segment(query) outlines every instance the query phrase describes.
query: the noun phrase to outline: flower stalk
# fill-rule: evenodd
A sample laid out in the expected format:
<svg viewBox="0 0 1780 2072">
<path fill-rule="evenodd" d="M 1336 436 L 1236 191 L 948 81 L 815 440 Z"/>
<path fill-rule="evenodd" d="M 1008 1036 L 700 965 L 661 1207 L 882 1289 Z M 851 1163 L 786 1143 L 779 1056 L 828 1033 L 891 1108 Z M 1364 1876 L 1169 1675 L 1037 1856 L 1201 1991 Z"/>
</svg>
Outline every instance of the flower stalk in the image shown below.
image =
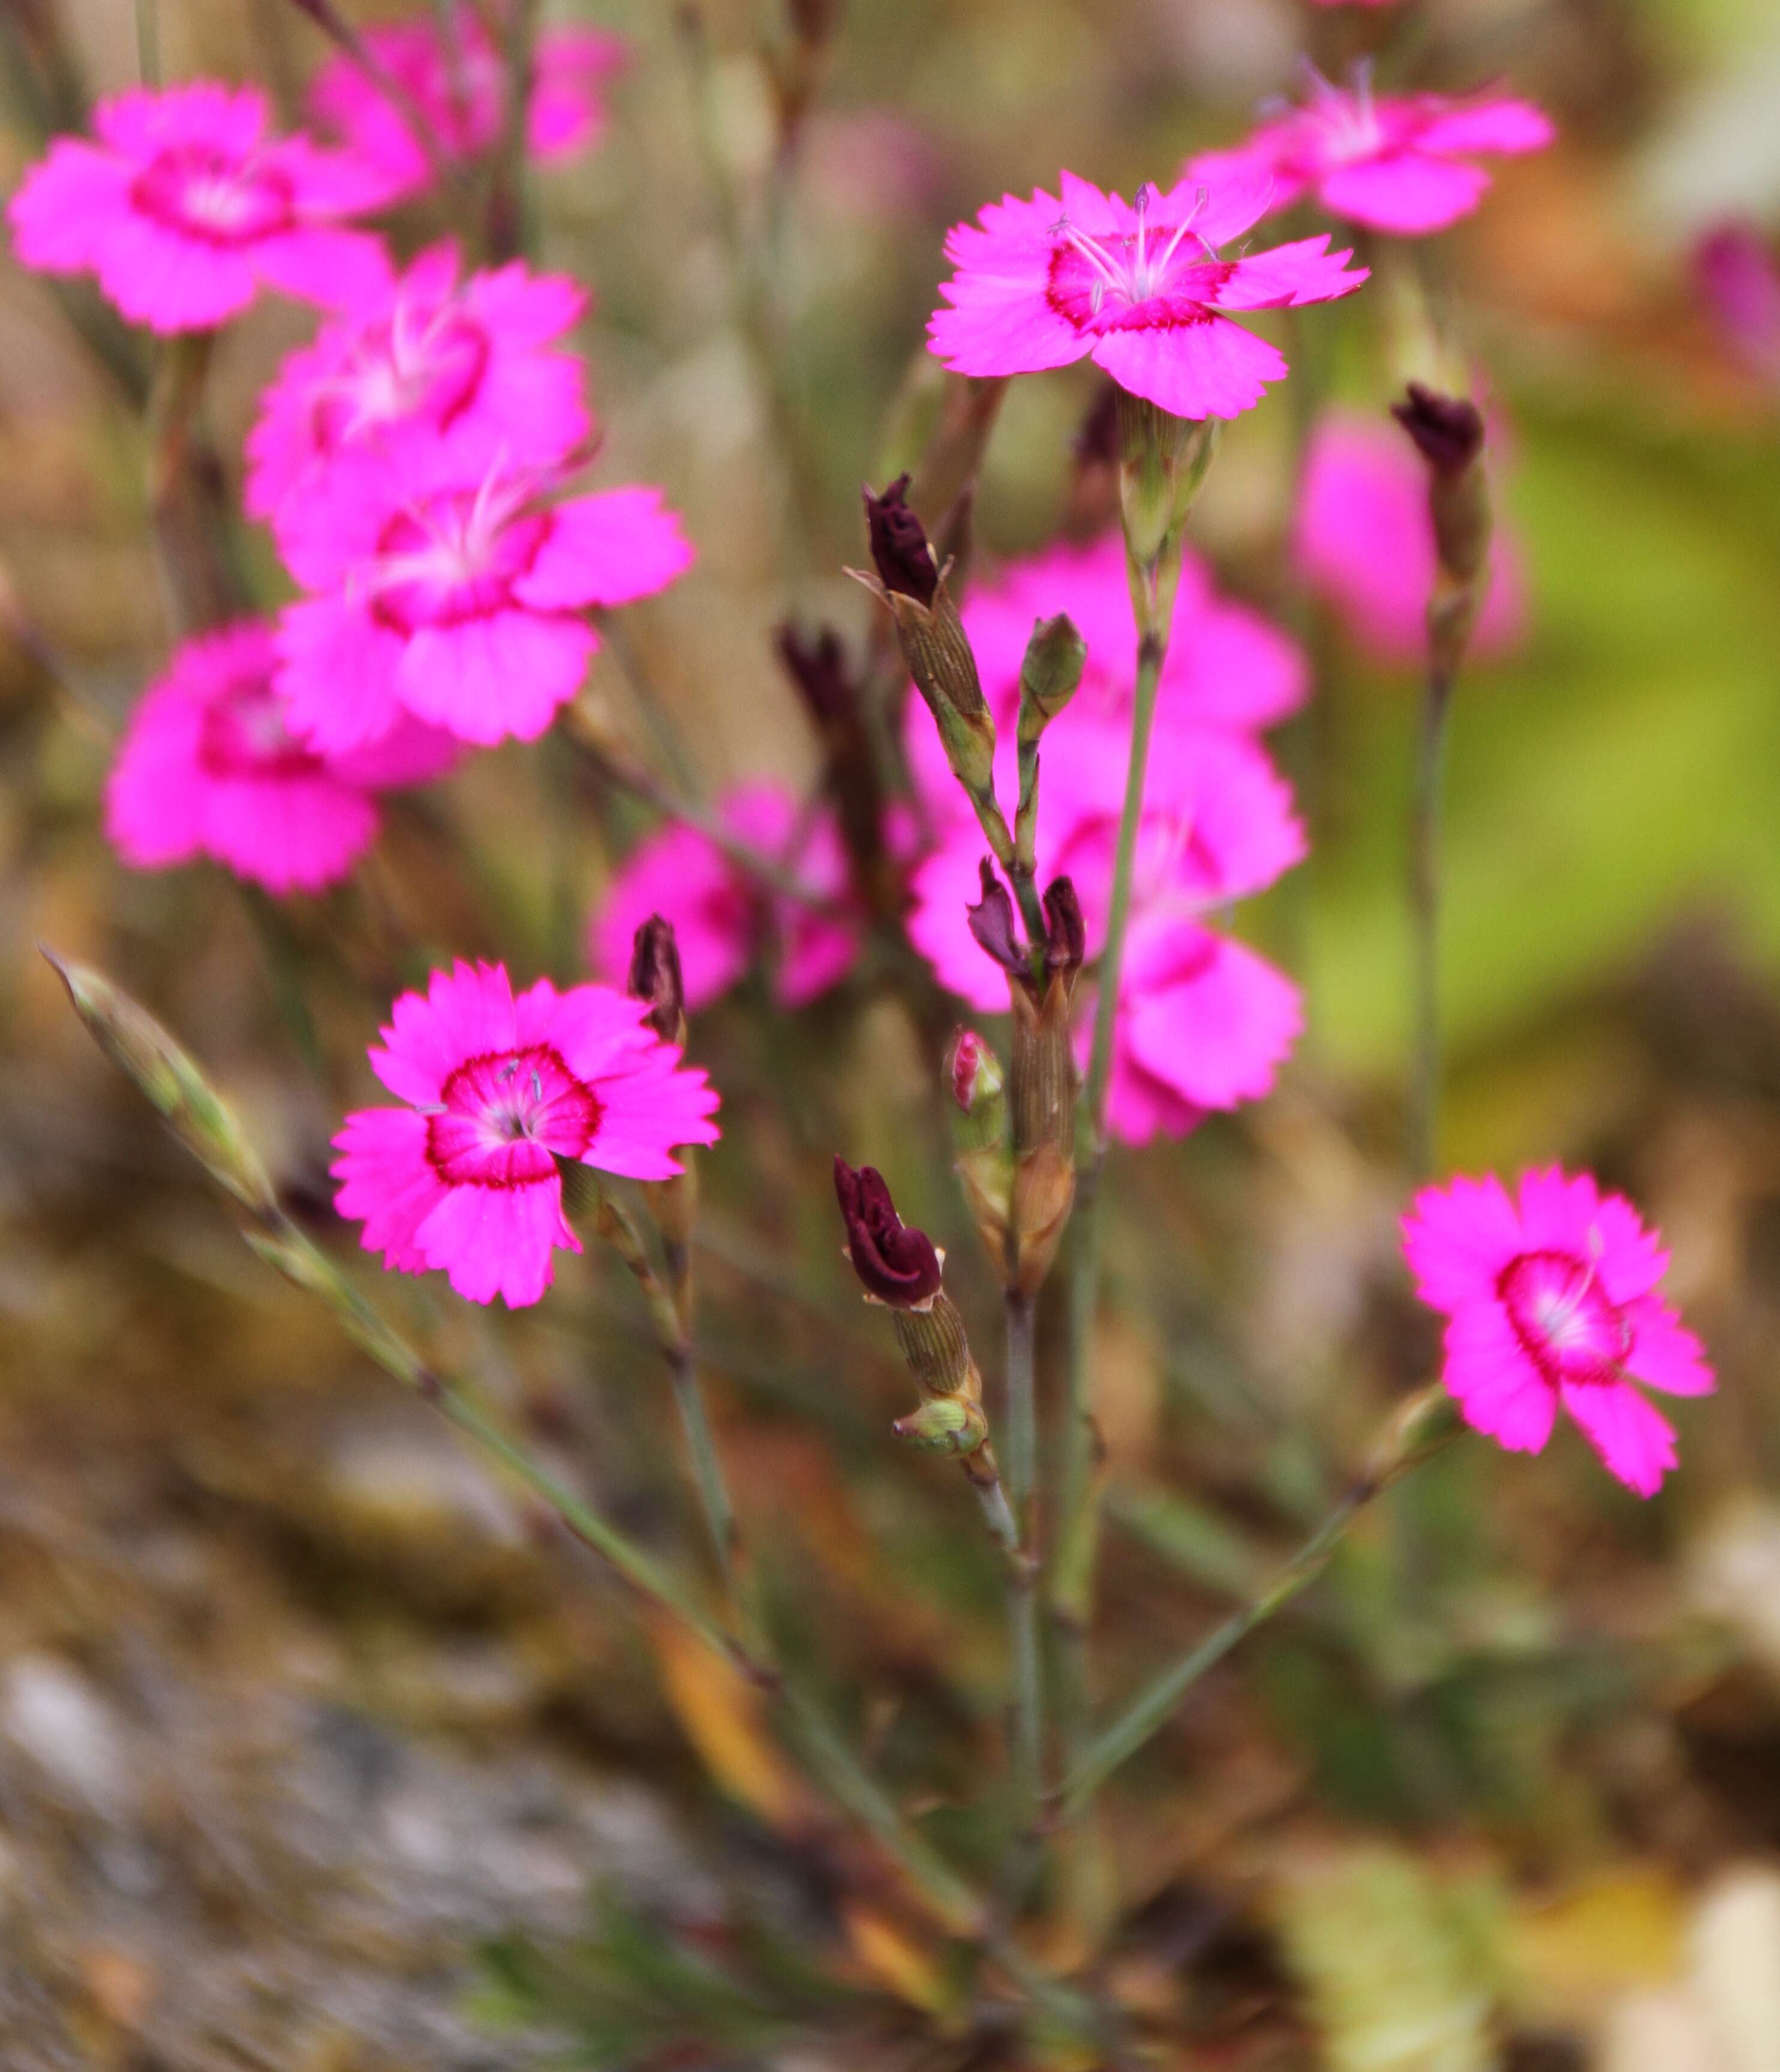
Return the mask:
<svg viewBox="0 0 1780 2072">
<path fill-rule="evenodd" d="M 1487 590 L 1491 513 L 1483 458 L 1486 426 L 1474 404 L 1413 381 L 1393 412 L 1428 467 L 1429 507 L 1438 549 L 1436 575 L 1427 610 L 1427 668 L 1418 731 L 1411 819 L 1409 896 L 1414 947 L 1414 1035 L 1410 1083 L 1409 1138 L 1412 1164 L 1417 1178 L 1429 1178 L 1435 1170 L 1442 1062 L 1439 982 L 1442 820 L 1450 709 L 1458 675 Z"/>
<path fill-rule="evenodd" d="M 1093 1041 L 1077 1127 L 1077 1213 L 1070 1289 L 1069 1355 L 1058 1499 L 1059 1527 L 1050 1586 L 1068 1721 L 1082 1722 L 1086 1707 L 1085 1631 L 1091 1602 L 1097 1531 L 1097 1439 L 1091 1403 L 1092 1334 L 1098 1292 L 1102 1174 L 1107 1146 L 1105 1112 L 1134 863 L 1156 704 L 1180 574 L 1187 518 L 1217 448 L 1218 421 L 1187 423 L 1121 389 L 1118 395 L 1120 506 L 1137 638 L 1137 666 L 1127 774 L 1117 841 L 1105 943 L 1098 965 Z"/>
</svg>

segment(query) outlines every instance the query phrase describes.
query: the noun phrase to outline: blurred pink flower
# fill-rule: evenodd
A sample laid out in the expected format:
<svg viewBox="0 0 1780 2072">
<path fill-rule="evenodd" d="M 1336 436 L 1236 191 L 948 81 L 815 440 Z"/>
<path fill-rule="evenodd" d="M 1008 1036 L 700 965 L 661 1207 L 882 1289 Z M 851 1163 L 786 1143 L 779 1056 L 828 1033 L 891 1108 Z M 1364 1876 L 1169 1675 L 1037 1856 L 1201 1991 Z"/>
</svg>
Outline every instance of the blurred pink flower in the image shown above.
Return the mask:
<svg viewBox="0 0 1780 2072">
<path fill-rule="evenodd" d="M 679 948 L 687 1010 L 695 1013 L 719 997 L 741 979 L 760 947 L 764 926 L 769 925 L 780 949 L 773 977 L 775 997 L 786 1009 L 802 1007 L 843 979 L 859 955 L 863 923 L 843 923 L 780 896 L 763 894 L 707 834 L 683 825 L 668 824 L 641 842 L 616 871 L 591 922 L 589 955 L 595 971 L 616 979 L 628 970 L 635 931 L 650 916 L 659 914 L 673 925 Z M 847 863 L 834 815 L 826 807 L 807 815 L 791 787 L 769 779 L 736 785 L 719 800 L 718 816 L 727 831 L 770 858 L 825 902 L 844 900 L 848 887 Z"/>
<path fill-rule="evenodd" d="M 268 138 L 268 105 L 260 92 L 202 80 L 159 91 L 132 88 L 99 103 L 93 114 L 97 142 L 61 136 L 27 172 L 7 207 L 18 257 L 26 268 L 59 274 L 94 273 L 103 292 L 125 317 L 163 335 L 212 328 L 247 308 L 263 286 L 329 306 L 375 290 L 388 265 L 376 236 L 343 228 L 339 220 L 378 206 L 388 196 L 388 184 L 374 169 L 343 154 L 323 152 L 306 137 Z"/>
<path fill-rule="evenodd" d="M 565 472 L 496 463 L 470 477 L 447 445 L 433 442 L 357 452 L 282 511 L 280 536 L 291 573 L 310 596 L 285 608 L 279 623 L 280 683 L 294 728 L 323 752 L 337 753 L 381 740 L 407 712 L 476 744 L 537 738 L 577 690 L 599 641 L 584 615 L 593 606 L 617 606 L 662 590 L 690 565 L 694 553 L 656 488 L 633 487 L 548 502 Z"/>
<path fill-rule="evenodd" d="M 324 323 L 312 343 L 289 354 L 260 400 L 260 413 L 246 442 L 248 467 L 244 501 L 251 516 L 272 520 L 293 491 L 313 484 L 338 454 L 366 443 L 388 444 L 401 434 L 445 442 L 466 468 L 479 472 L 500 455 L 518 466 L 551 466 L 589 437 L 592 421 L 582 400 L 582 363 L 572 353 L 549 349 L 584 312 L 586 294 L 566 276 L 535 274 L 519 262 L 457 281 L 457 249 L 449 241 L 432 248 L 352 310 Z"/>
<path fill-rule="evenodd" d="M 1085 545 L 1056 545 L 971 582 L 962 612 L 999 732 L 1011 730 L 1017 719 L 1020 664 L 1036 620 L 1067 612 L 1088 646 L 1084 680 L 1069 711 L 1122 717 L 1130 711 L 1134 679 L 1135 645 L 1124 545 L 1116 531 Z M 1188 549 L 1184 557 L 1158 707 L 1159 724 L 1252 730 L 1271 726 L 1301 707 L 1308 693 L 1308 669 L 1298 645 L 1257 612 L 1220 594 L 1207 564 Z"/>
<path fill-rule="evenodd" d="M 454 6 L 447 35 L 436 18 L 415 18 L 364 32 L 366 46 L 429 117 L 436 149 L 447 160 L 477 157 L 488 151 L 502 135 L 505 119 L 506 68 L 471 6 Z M 604 128 L 603 85 L 628 56 L 625 39 L 584 27 L 546 29 L 536 38 L 526 139 L 531 155 L 543 162 L 558 160 L 591 147 Z M 308 95 L 310 118 L 379 170 L 395 193 L 407 195 L 427 187 L 432 176 L 426 156 L 399 109 L 343 54 L 330 60 L 317 74 Z"/>
<path fill-rule="evenodd" d="M 1439 231 L 1473 211 L 1490 184 L 1490 175 L 1470 161 L 1478 154 L 1520 154 L 1542 149 L 1556 134 L 1544 113 L 1527 101 L 1501 97 L 1458 99 L 1433 93 L 1376 98 L 1364 68 L 1351 88 L 1339 88 L 1313 71 L 1308 104 L 1284 108 L 1233 150 L 1200 154 L 1187 162 L 1187 181 L 1271 180 L 1268 211 L 1282 210 L 1310 192 L 1327 212 L 1382 232 L 1408 236 Z"/>
<path fill-rule="evenodd" d="M 1436 575 L 1436 550 L 1428 502 L 1427 468 L 1401 430 L 1387 421 L 1339 410 L 1327 413 L 1313 434 L 1306 458 L 1295 525 L 1294 556 L 1304 579 L 1338 611 L 1358 643 L 1384 660 L 1411 663 L 1425 652 L 1425 611 Z M 1471 641 L 1473 652 L 1485 656 L 1507 652 L 1524 638 L 1528 611 L 1523 555 L 1514 532 L 1498 512 L 1490 549 L 1490 586 Z"/>
<path fill-rule="evenodd" d="M 1287 788 L 1259 746 L 1237 734 L 1179 727 L 1159 731 L 1154 744 L 1139 836 L 1108 1115 L 1115 1133 L 1133 1143 L 1191 1129 L 1208 1110 L 1228 1108 L 1267 1092 L 1302 1022 L 1297 988 L 1256 954 L 1207 923 L 1230 902 L 1264 890 L 1304 855 L 1306 845 Z M 1090 959 L 1103 949 L 1128 750 L 1128 725 L 1105 716 L 1073 718 L 1073 708 L 1047 733 L 1042 760 L 1037 856 L 1040 882 L 1067 874 L 1081 903 Z M 942 984 L 984 1012 L 1006 1008 L 1006 980 L 970 934 L 965 909 L 977 900 L 983 837 L 949 781 L 929 797 L 940 842 L 913 873 L 908 934 Z M 1091 1017 L 1085 987 L 1079 1045 L 1085 1056 Z"/>
<path fill-rule="evenodd" d="M 277 657 L 271 626 L 247 620 L 186 642 L 134 710 L 105 787 L 106 833 L 126 863 L 141 870 L 164 869 L 204 855 L 275 894 L 315 890 L 345 876 L 375 839 L 379 820 L 372 791 L 422 782 L 444 773 L 460 752 L 452 738 L 409 719 L 372 751 L 326 758 L 294 739 L 272 681 Z"/>
<path fill-rule="evenodd" d="M 1218 250 L 1253 226 L 1270 205 L 1267 180 L 1183 181 L 1164 195 L 1146 183 L 1133 206 L 1064 171 L 1060 201 L 1040 189 L 1027 202 L 1009 195 L 948 233 L 945 253 L 956 269 L 929 325 L 931 349 L 948 367 L 971 376 L 1016 375 L 1092 360 L 1122 387 L 1181 418 L 1234 417 L 1260 401 L 1266 383 L 1285 376 L 1288 364 L 1276 347 L 1231 320 L 1230 313 L 1306 304 L 1349 294 L 1367 278 L 1365 269 L 1344 269 L 1351 253 L 1329 253 L 1327 236 L 1223 259 Z"/>
<path fill-rule="evenodd" d="M 1769 380 L 1780 380 L 1780 268 L 1766 240 L 1752 224 L 1733 220 L 1719 224 L 1700 238 L 1693 252 L 1693 270 L 1698 289 L 1725 341 L 1753 372 Z"/>
<path fill-rule="evenodd" d="M 1404 1250 L 1421 1299 L 1446 1316 L 1444 1379 L 1466 1422 L 1512 1451 L 1542 1451 L 1561 1404 L 1610 1471 L 1639 1495 L 1651 1496 L 1677 1459 L 1674 1432 L 1632 1383 L 1684 1396 L 1711 1393 L 1716 1383 L 1698 1341 L 1655 1291 L 1668 1257 L 1623 1197 L 1602 1194 L 1591 1175 L 1566 1176 L 1556 1167 L 1524 1174 L 1515 1203 L 1494 1176 L 1424 1190 L 1403 1220 Z"/>
<path fill-rule="evenodd" d="M 408 1107 L 365 1109 L 347 1116 L 335 1142 L 338 1212 L 363 1224 L 363 1248 L 383 1254 L 386 1270 L 444 1270 L 457 1294 L 482 1304 L 498 1295 L 513 1308 L 538 1301 L 553 1278 L 553 1248 L 582 1249 L 564 1215 L 559 1158 L 636 1179 L 662 1180 L 681 1171 L 674 1149 L 717 1141 L 717 1097 L 702 1071 L 682 1067 L 679 1049 L 661 1042 L 645 1024 L 647 1005 L 607 986 L 587 985 L 560 993 L 545 979 L 515 997 L 504 966 L 460 963 L 433 974 L 429 992 L 400 997 L 369 1061 L 379 1079 Z"/>
</svg>

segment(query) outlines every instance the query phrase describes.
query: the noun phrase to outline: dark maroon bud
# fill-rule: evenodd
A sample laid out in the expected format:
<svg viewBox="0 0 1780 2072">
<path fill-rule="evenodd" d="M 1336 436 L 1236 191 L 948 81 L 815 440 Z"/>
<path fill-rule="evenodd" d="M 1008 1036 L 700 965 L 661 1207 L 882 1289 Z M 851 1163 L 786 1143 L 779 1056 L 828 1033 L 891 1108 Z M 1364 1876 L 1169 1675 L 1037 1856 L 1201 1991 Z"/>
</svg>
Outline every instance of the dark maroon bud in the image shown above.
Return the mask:
<svg viewBox="0 0 1780 2072">
<path fill-rule="evenodd" d="M 941 1288 L 941 1265 L 936 1249 L 925 1232 L 906 1227 L 896 1213 L 888 1188 L 878 1171 L 868 1166 L 854 1171 L 838 1155 L 834 1164 L 836 1194 L 847 1230 L 849 1256 L 857 1276 L 867 1293 L 893 1308 L 908 1309 L 931 1302 Z"/>
<path fill-rule="evenodd" d="M 672 924 L 658 914 L 647 919 L 636 931 L 627 984 L 629 995 L 648 1004 L 647 1023 L 665 1042 L 683 1041 L 684 1015 L 683 987 L 679 956 Z"/>
<path fill-rule="evenodd" d="M 1416 382 L 1409 384 L 1405 401 L 1392 405 L 1392 413 L 1437 475 L 1457 475 L 1475 464 L 1482 453 L 1485 436 L 1484 420 L 1475 405 L 1467 399 L 1446 396 Z"/>
<path fill-rule="evenodd" d="M 1122 449 L 1118 419 L 1118 385 L 1107 379 L 1102 384 L 1096 401 L 1080 425 L 1073 441 L 1073 456 L 1079 467 L 1115 465 L 1120 459 Z"/>
<path fill-rule="evenodd" d="M 1047 925 L 1046 966 L 1048 972 L 1071 976 L 1080 969 L 1085 959 L 1085 928 L 1076 890 L 1070 878 L 1064 875 L 1052 880 L 1042 898 Z"/>
<path fill-rule="evenodd" d="M 1016 931 L 1015 910 L 1010 894 L 997 874 L 991 861 L 986 857 L 979 865 L 982 898 L 979 903 L 966 907 L 967 920 L 971 934 L 982 948 L 1006 972 L 1012 975 L 1025 975 L 1028 961 Z"/>
<path fill-rule="evenodd" d="M 878 575 L 888 591 L 911 597 L 925 606 L 931 606 L 938 585 L 938 573 L 921 521 L 905 502 L 911 476 L 904 472 L 876 497 L 867 486 L 863 492 L 869 530 L 871 549 Z"/>
<path fill-rule="evenodd" d="M 857 694 L 847 669 L 846 656 L 838 632 L 824 624 L 811 636 L 789 622 L 778 627 L 774 641 L 781 661 L 819 727 L 851 717 L 857 707 Z"/>
</svg>

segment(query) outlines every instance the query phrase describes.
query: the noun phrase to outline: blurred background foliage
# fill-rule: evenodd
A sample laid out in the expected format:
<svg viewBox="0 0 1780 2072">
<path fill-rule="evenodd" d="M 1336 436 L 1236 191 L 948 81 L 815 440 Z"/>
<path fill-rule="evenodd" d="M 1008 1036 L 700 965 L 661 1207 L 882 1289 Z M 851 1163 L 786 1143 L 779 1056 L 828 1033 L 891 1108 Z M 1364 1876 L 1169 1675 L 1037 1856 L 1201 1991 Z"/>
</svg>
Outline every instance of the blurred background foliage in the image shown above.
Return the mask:
<svg viewBox="0 0 1780 2072">
<path fill-rule="evenodd" d="M 1018 2062 L 1007 2034 L 972 2029 L 969 1981 L 904 1894 L 874 1892 L 774 1763 L 742 1692 L 638 1634 L 609 1581 L 546 1533 L 260 1270 L 87 1045 L 35 942 L 92 956 L 147 1001 L 215 1069 L 252 1121 L 289 1198 L 346 1256 L 330 1222 L 326 1140 L 369 1090 L 375 1021 L 398 985 L 453 952 L 584 972 L 583 926 L 605 871 L 647 823 L 560 753 L 508 747 L 400 804 L 354 885 L 326 901 L 269 904 L 208 870 L 125 874 L 98 830 L 97 800 L 117 728 L 170 639 L 146 522 L 137 413 L 40 283 L 8 269 L 0 298 L 0 2033 L 18 2066 L 904 2065 Z M 1712 1346 L 1723 1394 L 1682 1413 L 1684 1470 L 1641 1507 L 1565 1438 L 1536 1464 L 1461 1449 L 1372 1520 L 1325 1584 L 1220 1671 L 1114 1794 L 1101 1973 L 1132 2014 L 1134 2058 L 1181 2066 L 1769 2072 L 1780 2062 L 1780 409 L 1714 336 L 1688 267 L 1696 234 L 1726 212 L 1780 221 L 1780 34 L 1764 0 L 1449 0 L 1417 9 L 1396 63 L 1446 87 L 1503 74 L 1558 115 L 1556 150 L 1503 170 L 1486 208 L 1441 242 L 1442 294 L 1501 413 L 1532 631 L 1513 656 L 1468 672 L 1457 708 L 1445 941 L 1453 1067 L 1443 1144 L 1450 1164 L 1591 1160 L 1663 1224 L 1677 1294 Z M 596 18 L 636 41 L 592 158 L 536 181 L 541 259 L 589 280 L 602 479 L 662 482 L 699 545 L 693 576 L 627 619 L 589 695 L 689 791 L 769 769 L 809 779 L 814 747 L 771 630 L 789 614 L 864 635 L 856 489 L 908 450 L 933 388 L 920 346 L 951 221 L 1068 165 L 1107 186 L 1167 175 L 1189 148 L 1233 138 L 1308 44 L 1339 68 L 1356 15 L 1253 0 L 851 0 L 792 178 L 773 207 L 771 0 L 601 1 Z M 1110 1527 L 1099 1650 L 1102 1689 L 1181 1646 L 1322 1513 L 1354 1448 L 1397 1392 L 1425 1377 L 1433 1339 L 1395 1264 L 1409 941 L 1401 890 L 1414 696 L 1308 605 L 1282 552 L 1300 416 L 1314 388 L 1380 409 L 1390 388 L 1376 297 L 1319 311 L 1293 382 L 1232 430 L 1195 536 L 1234 590 L 1292 625 L 1318 668 L 1311 712 L 1280 743 L 1313 835 L 1256 926 L 1309 989 L 1309 1031 L 1278 1095 L 1183 1145 L 1114 1159 L 1114 1240 L 1101 1351 Z M 962 1216 L 934 1101 L 935 1060 L 880 972 L 787 1018 L 757 979 L 693 1033 L 725 1099 L 726 1138 L 707 1167 L 703 1361 L 785 1643 L 830 1691 L 908 1809 L 967 1862 L 987 1843 L 1003 1673 L 995 1575 L 954 1477 L 892 1448 L 888 1418 L 908 1406 L 838 1256 L 826 1162 L 835 1149 L 883 1165 L 910 1217 L 952 1247 L 959 1298 L 991 1343 L 995 1294 Z M 670 1408 L 621 1274 L 589 1259 L 538 1312 L 486 1317 L 407 1282 L 379 1295 L 641 1536 L 690 1545 Z M 1056 528 L 1077 423 L 1093 398 L 1073 373 L 1016 383 L 989 454 L 975 517 L 985 557 L 1029 549 Z M 269 80 L 289 112 L 322 52 L 288 0 L 159 0 L 170 77 L 197 72 Z M 241 438 L 277 353 L 304 334 L 299 312 L 265 304 L 223 338 L 208 431 L 233 486 Z M 134 16 L 125 0 L 42 0 L 91 92 L 134 77 Z M 41 146 L 16 73 L 0 154 L 6 186 Z M 232 543 L 260 602 L 283 581 L 268 541 L 244 524 Z M 398 226 L 411 246 L 450 227 L 416 207 Z"/>
</svg>

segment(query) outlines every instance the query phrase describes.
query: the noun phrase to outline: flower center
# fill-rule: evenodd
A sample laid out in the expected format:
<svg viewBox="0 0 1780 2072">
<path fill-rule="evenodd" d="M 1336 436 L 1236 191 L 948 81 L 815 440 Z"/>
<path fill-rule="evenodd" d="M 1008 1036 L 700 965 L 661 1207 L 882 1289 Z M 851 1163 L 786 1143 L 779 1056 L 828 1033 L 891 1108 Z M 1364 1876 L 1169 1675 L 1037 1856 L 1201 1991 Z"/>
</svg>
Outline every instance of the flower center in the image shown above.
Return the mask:
<svg viewBox="0 0 1780 2072">
<path fill-rule="evenodd" d="M 183 145 L 164 150 L 137 176 L 132 187 L 133 199 L 144 213 L 191 237 L 225 248 L 241 247 L 289 228 L 294 219 L 289 182 L 277 171 L 230 160 L 204 145 Z"/>
<path fill-rule="evenodd" d="M 435 1171 L 448 1185 L 507 1189 L 533 1186 L 555 1176 L 557 1157 L 578 1157 L 591 1143 L 599 1127 L 602 1108 L 592 1090 L 572 1075 L 553 1046 L 538 1045 L 511 1051 L 486 1054 L 467 1060 L 446 1081 L 438 1107 L 429 1112 L 427 1156 Z"/>
<path fill-rule="evenodd" d="M 1523 1348 L 1551 1383 L 1605 1384 L 1616 1381 L 1633 1342 L 1630 1326 L 1601 1287 L 1593 1262 L 1561 1251 L 1539 1251 L 1520 1254 L 1503 1269 L 1498 1281 L 1498 1293 Z"/>
<path fill-rule="evenodd" d="M 319 759 L 291 736 L 285 725 L 282 706 L 273 693 L 269 676 L 256 672 L 232 684 L 207 705 L 202 716 L 198 750 L 200 765 L 211 775 L 221 777 L 283 778 L 316 774 L 324 767 Z"/>
<path fill-rule="evenodd" d="M 489 340 L 482 328 L 459 308 L 449 302 L 424 318 L 400 301 L 389 321 L 368 329 L 356 340 L 341 366 L 317 384 L 314 395 L 314 442 L 324 451 L 332 451 L 388 424 L 423 417 L 443 430 L 471 403 L 481 385 L 490 356 Z"/>
<path fill-rule="evenodd" d="M 1052 306 L 1079 329 L 1096 331 L 1193 322 L 1229 269 L 1218 262 L 1214 248 L 1192 227 L 1208 199 L 1208 190 L 1200 188 L 1191 206 L 1178 222 L 1151 220 L 1157 199 L 1155 188 L 1146 183 L 1136 196 L 1137 228 L 1130 233 L 1083 232 L 1064 215 L 1051 228 L 1053 240 L 1047 294 Z"/>
<path fill-rule="evenodd" d="M 512 604 L 512 584 L 528 570 L 552 530 L 549 512 L 525 512 L 535 484 L 527 476 L 502 479 L 493 471 L 477 490 L 446 491 L 405 508 L 388 520 L 378 542 L 375 565 L 359 578 L 373 593 L 373 608 L 379 619 L 405 635 L 429 626 L 454 625 L 490 615 Z"/>
<path fill-rule="evenodd" d="M 1311 69 L 1312 97 L 1302 112 L 1302 120 L 1314 139 L 1314 156 L 1323 168 L 1370 158 L 1379 152 L 1387 142 L 1374 98 L 1371 65 L 1364 60 L 1353 69 L 1351 89 L 1344 90 Z"/>
</svg>

